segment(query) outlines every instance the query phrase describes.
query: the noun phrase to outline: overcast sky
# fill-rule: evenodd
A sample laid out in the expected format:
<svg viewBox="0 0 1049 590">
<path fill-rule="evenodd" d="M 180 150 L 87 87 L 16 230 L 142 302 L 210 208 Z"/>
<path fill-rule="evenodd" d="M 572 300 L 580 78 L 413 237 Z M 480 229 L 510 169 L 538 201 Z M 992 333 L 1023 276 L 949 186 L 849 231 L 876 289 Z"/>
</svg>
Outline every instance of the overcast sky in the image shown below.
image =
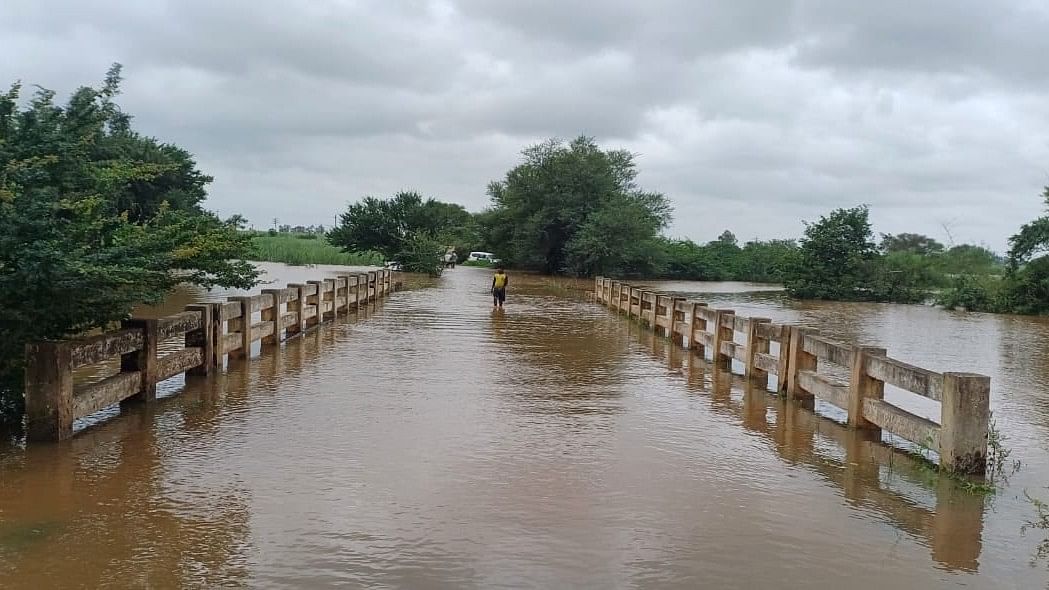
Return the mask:
<svg viewBox="0 0 1049 590">
<path fill-rule="evenodd" d="M 112 61 L 125 64 L 124 109 L 134 115 L 138 130 L 189 149 L 214 180 L 208 206 L 224 215 L 241 212 L 257 225 L 329 223 L 346 204 L 365 195 L 384 196 L 408 188 L 479 211 L 487 205 L 486 186 L 516 164 L 521 149 L 544 138 L 592 135 L 607 148 L 628 148 L 637 154 L 643 188 L 666 193 L 676 208 L 669 235 L 707 241 L 728 227 L 742 239 L 797 236 L 803 223 L 833 208 L 868 203 L 878 232 L 918 231 L 946 241 L 945 225 L 956 242 L 979 242 L 1001 250 L 1020 224 L 1042 213 L 1039 193 L 1049 181 L 1049 3 L 1045 0 L 663 0 L 399 1 L 307 0 L 2 0 L 0 9 L 0 84 L 20 80 L 66 93 L 80 85 L 96 84 Z"/>
</svg>

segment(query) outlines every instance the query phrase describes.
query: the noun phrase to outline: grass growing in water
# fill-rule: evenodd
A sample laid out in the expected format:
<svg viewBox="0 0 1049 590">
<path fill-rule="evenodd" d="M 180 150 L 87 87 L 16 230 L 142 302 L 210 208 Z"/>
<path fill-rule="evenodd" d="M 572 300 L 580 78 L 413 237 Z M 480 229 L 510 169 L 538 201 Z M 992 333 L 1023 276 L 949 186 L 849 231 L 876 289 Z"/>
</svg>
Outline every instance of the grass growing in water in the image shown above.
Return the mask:
<svg viewBox="0 0 1049 590">
<path fill-rule="evenodd" d="M 974 479 L 968 476 L 949 471 L 932 460 L 932 439 L 917 443 L 917 450 L 907 451 L 916 461 L 917 469 L 931 479 L 940 476 L 948 477 L 962 489 L 972 494 L 992 495 L 998 492 L 999 486 L 1007 483 L 1009 477 L 1019 471 L 1023 464 L 1018 460 L 1008 461 L 1012 450 L 1004 446 L 1006 438 L 1001 432 L 992 416 L 988 428 L 987 439 L 988 443 L 987 466 L 983 479 Z"/>
<path fill-rule="evenodd" d="M 260 261 L 278 262 L 293 265 L 323 264 L 330 265 L 363 266 L 374 266 L 382 264 L 382 256 L 374 252 L 358 253 L 347 253 L 332 245 L 322 236 L 307 234 L 280 234 L 276 235 L 260 234 L 252 238 L 255 251 L 255 258 Z"/>
</svg>

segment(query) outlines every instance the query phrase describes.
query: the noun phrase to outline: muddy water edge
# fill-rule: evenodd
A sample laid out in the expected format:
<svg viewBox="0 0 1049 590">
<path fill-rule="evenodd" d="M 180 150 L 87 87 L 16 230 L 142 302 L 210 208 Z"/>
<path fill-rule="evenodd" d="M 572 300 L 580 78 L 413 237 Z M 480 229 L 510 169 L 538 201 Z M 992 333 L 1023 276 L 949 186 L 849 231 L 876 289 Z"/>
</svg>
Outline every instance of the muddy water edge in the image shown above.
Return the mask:
<svg viewBox="0 0 1049 590">
<path fill-rule="evenodd" d="M 836 339 L 885 346 L 892 355 L 929 369 L 973 371 L 991 375 L 994 417 L 1021 469 L 994 496 L 974 495 L 922 468 L 905 454 L 837 425 L 833 408 L 801 409 L 763 392 L 580 296 L 592 283 L 512 274 L 506 310 L 492 311 L 486 271 L 460 267 L 436 281 L 420 279 L 360 317 L 343 318 L 209 377 L 165 381 L 158 404 L 95 416 L 71 442 L 25 447 L 17 438 L 0 445 L 0 588 L 313 588 L 342 587 L 437 588 L 541 587 L 546 588 L 1045 588 L 1049 577 L 1046 562 L 1032 561 L 1045 531 L 1019 532 L 1036 511 L 1023 493 L 1049 499 L 1049 321 L 1039 318 L 957 313 L 915 306 L 790 302 L 779 291 L 756 285 L 654 282 L 649 285 L 748 314 L 817 327 Z M 333 275 L 346 269 L 268 266 L 267 278 L 281 284 Z M 231 293 L 181 291 L 149 314 L 169 314 L 192 302 L 222 299 Z M 99 365 L 77 377 L 91 380 L 113 368 Z"/>
</svg>

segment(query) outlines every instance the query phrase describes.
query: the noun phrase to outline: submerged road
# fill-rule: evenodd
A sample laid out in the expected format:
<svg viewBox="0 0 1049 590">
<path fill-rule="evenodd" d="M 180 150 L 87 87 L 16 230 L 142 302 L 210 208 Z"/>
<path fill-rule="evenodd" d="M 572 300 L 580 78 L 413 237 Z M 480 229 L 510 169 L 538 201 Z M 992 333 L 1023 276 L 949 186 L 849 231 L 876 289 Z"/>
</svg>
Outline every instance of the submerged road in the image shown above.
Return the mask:
<svg viewBox="0 0 1049 590">
<path fill-rule="evenodd" d="M 217 588 L 763 588 L 1029 588 L 1045 586 L 1045 564 L 1029 565 L 1031 539 L 1017 546 L 1019 520 L 995 528 L 993 503 L 923 477 L 905 458 L 722 374 L 602 308 L 565 295 L 565 283 L 513 274 L 505 312 L 492 311 L 486 271 L 461 267 L 450 271 L 433 287 L 395 294 L 365 321 L 339 321 L 284 345 L 279 353 L 232 365 L 221 375 L 188 383 L 182 395 L 91 428 L 66 444 L 0 449 L 0 588 Z"/>
</svg>

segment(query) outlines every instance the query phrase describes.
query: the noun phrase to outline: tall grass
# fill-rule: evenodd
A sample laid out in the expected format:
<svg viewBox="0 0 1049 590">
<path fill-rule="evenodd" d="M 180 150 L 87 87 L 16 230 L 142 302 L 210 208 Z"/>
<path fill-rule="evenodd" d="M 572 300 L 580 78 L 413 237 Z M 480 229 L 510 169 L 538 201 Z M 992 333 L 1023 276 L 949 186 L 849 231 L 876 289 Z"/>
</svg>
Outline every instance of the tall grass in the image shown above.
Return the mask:
<svg viewBox="0 0 1049 590">
<path fill-rule="evenodd" d="M 253 237 L 255 252 L 254 258 L 260 261 L 278 262 L 293 265 L 324 264 L 329 265 L 364 266 L 382 265 L 382 256 L 375 252 L 355 253 L 347 253 L 332 245 L 322 236 L 313 236 L 306 234 L 282 234 L 276 235 L 258 234 Z"/>
</svg>

